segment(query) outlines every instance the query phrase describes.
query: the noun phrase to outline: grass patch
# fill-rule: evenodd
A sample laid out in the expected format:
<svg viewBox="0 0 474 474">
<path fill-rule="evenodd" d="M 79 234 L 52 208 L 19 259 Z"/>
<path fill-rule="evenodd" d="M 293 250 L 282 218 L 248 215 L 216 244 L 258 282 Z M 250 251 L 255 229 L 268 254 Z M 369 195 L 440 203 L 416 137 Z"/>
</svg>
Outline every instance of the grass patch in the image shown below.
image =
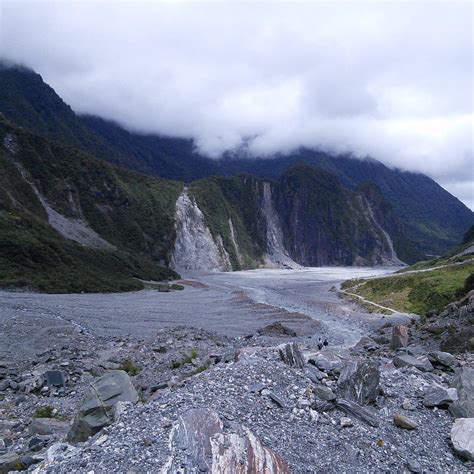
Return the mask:
<svg viewBox="0 0 474 474">
<path fill-rule="evenodd" d="M 139 374 L 142 370 L 141 367 L 137 366 L 132 360 L 128 359 L 127 359 L 122 362 L 120 366 L 120 370 L 124 370 L 127 374 L 131 376 L 135 376 Z"/>
<path fill-rule="evenodd" d="M 390 277 L 371 279 L 362 284 L 358 281 L 345 282 L 345 287 L 354 293 L 376 303 L 393 308 L 400 311 L 424 315 L 433 310 L 438 311 L 449 303 L 458 299 L 466 293 L 472 282 L 474 271 L 474 263 L 469 262 L 464 264 L 425 272 L 410 274 L 399 274 Z"/>
<path fill-rule="evenodd" d="M 194 349 L 188 354 L 184 354 L 182 358 L 174 361 L 172 361 L 171 366 L 172 369 L 176 369 L 181 367 L 184 365 L 192 363 L 192 359 L 197 359 L 199 355 L 198 350 Z"/>
<path fill-rule="evenodd" d="M 49 406 L 43 406 L 36 409 L 33 415 L 34 418 L 52 418 L 54 417 L 53 412 L 53 407 Z"/>
</svg>

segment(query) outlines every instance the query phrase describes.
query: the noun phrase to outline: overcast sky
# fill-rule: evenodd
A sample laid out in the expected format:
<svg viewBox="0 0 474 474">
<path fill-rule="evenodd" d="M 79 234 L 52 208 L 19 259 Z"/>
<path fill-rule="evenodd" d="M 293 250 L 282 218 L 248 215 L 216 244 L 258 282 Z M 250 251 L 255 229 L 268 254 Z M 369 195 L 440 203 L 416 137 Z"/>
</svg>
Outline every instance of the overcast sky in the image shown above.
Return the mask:
<svg viewBox="0 0 474 474">
<path fill-rule="evenodd" d="M 252 153 L 266 156 L 304 146 L 372 156 L 389 165 L 428 174 L 474 209 L 473 97 L 473 2 L 277 2 L 88 2 L 0 0 L 1 55 L 33 67 L 77 112 L 97 114 L 135 130 L 194 138 L 201 152 L 215 157 L 246 142 Z"/>
</svg>

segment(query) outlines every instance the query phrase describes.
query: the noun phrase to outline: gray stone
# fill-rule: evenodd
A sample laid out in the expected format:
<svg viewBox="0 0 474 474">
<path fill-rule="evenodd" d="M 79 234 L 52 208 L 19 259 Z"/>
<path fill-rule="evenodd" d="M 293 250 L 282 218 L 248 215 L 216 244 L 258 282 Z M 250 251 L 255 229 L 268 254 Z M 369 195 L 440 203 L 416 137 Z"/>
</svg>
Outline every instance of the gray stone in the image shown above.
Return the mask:
<svg viewBox="0 0 474 474">
<path fill-rule="evenodd" d="M 23 469 L 23 463 L 22 463 L 19 455 L 14 452 L 8 452 L 0 456 L 0 474 L 6 474 L 11 471 L 18 471 Z"/>
<path fill-rule="evenodd" d="M 474 418 L 474 368 L 464 367 L 454 380 L 452 386 L 457 389 L 458 400 L 451 404 L 449 408 L 450 413 L 456 418 Z"/>
<path fill-rule="evenodd" d="M 258 383 L 254 383 L 256 384 L 250 384 L 248 388 L 250 392 L 255 393 L 259 393 L 266 388 L 264 384 Z"/>
<path fill-rule="evenodd" d="M 259 335 L 275 337 L 278 336 L 285 336 L 296 337 L 297 335 L 296 331 L 293 330 L 284 325 L 280 322 L 275 322 L 264 327 L 256 331 Z"/>
<path fill-rule="evenodd" d="M 336 399 L 336 395 L 334 393 L 330 388 L 323 385 L 318 385 L 314 387 L 313 388 L 313 392 L 316 396 L 322 400 L 328 401 L 332 401 Z"/>
<path fill-rule="evenodd" d="M 346 417 L 342 417 L 340 420 L 340 423 L 341 427 L 349 427 L 353 426 L 353 422 L 352 422 L 351 418 Z"/>
<path fill-rule="evenodd" d="M 378 427 L 380 424 L 378 417 L 372 413 L 372 412 L 356 403 L 349 400 L 339 399 L 335 402 L 337 408 L 346 413 L 352 415 L 362 421 L 373 427 Z"/>
<path fill-rule="evenodd" d="M 295 343 L 291 343 L 289 344 L 285 344 L 278 346 L 278 349 L 281 360 L 286 364 L 292 367 L 301 368 L 305 367 L 304 360 L 301 352 L 298 345 Z"/>
<path fill-rule="evenodd" d="M 454 449 L 459 456 L 470 461 L 474 461 L 474 418 L 457 418 L 455 421 L 451 430 L 451 439 Z"/>
<path fill-rule="evenodd" d="M 361 350 L 369 351 L 373 351 L 379 349 L 379 345 L 371 338 L 367 336 L 363 336 L 354 347 L 353 349 L 357 351 L 363 351 Z"/>
<path fill-rule="evenodd" d="M 409 344 L 409 339 L 408 328 L 402 325 L 398 325 L 393 327 L 392 332 L 392 338 L 390 344 L 391 349 L 397 349 L 401 347 L 405 347 Z"/>
<path fill-rule="evenodd" d="M 414 421 L 407 417 L 401 414 L 395 414 L 393 417 L 394 424 L 398 427 L 404 429 L 408 430 L 412 430 L 416 429 L 418 425 Z"/>
<path fill-rule="evenodd" d="M 420 464 L 417 460 L 413 459 L 409 459 L 407 462 L 407 467 L 410 471 L 411 472 L 416 473 L 420 473 L 422 470 L 422 468 Z"/>
<path fill-rule="evenodd" d="M 128 401 L 133 403 L 137 403 L 139 399 L 138 394 L 133 386 L 129 377 L 125 371 L 112 371 L 99 378 L 90 384 L 89 390 L 81 406 L 68 435 L 68 440 L 72 442 L 77 442 L 84 441 L 99 431 L 105 426 L 110 425 L 114 420 L 114 405 L 120 401 Z"/>
<path fill-rule="evenodd" d="M 171 454 L 164 471 L 169 474 L 179 472 L 193 473 L 204 472 L 227 472 L 231 473 L 258 472 L 264 472 L 270 474 L 289 474 L 290 471 L 285 461 L 274 451 L 262 445 L 259 439 L 247 428 L 236 423 L 229 423 L 229 427 L 224 432 L 224 426 L 217 413 L 209 409 L 198 408 L 188 410 L 180 416 L 172 431 L 171 440 Z"/>
<path fill-rule="evenodd" d="M 65 387 L 66 383 L 66 377 L 64 372 L 62 371 L 54 370 L 52 371 L 46 371 L 43 375 L 44 379 L 46 383 L 49 387 Z"/>
<path fill-rule="evenodd" d="M 348 361 L 343 365 L 338 382 L 338 391 L 343 398 L 354 401 L 362 405 L 374 402 L 379 392 L 379 385 L 380 375 L 377 362 L 373 361 Z"/>
<path fill-rule="evenodd" d="M 0 382 L 0 391 L 4 391 L 10 388 L 10 381 L 9 379 L 5 379 Z"/>
<path fill-rule="evenodd" d="M 33 419 L 29 426 L 29 430 L 31 434 L 43 435 L 60 434 L 65 434 L 69 431 L 70 427 L 69 423 L 64 421 L 60 421 L 53 418 L 33 418 Z"/>
<path fill-rule="evenodd" d="M 451 354 L 447 352 L 437 351 L 433 351 L 428 353 L 428 359 L 435 365 L 440 365 L 445 367 L 452 368 L 456 365 L 456 358 Z"/>
<path fill-rule="evenodd" d="M 443 407 L 448 405 L 458 400 L 457 390 L 454 388 L 445 388 L 440 386 L 436 386 L 428 389 L 424 397 L 424 405 L 427 407 Z"/>
<path fill-rule="evenodd" d="M 305 369 L 305 373 L 308 378 L 314 383 L 318 383 L 323 379 L 328 377 L 327 374 L 321 371 L 317 368 L 313 366 L 307 366 Z"/>
<path fill-rule="evenodd" d="M 269 398 L 277 405 L 282 408 L 286 408 L 286 404 L 283 399 L 279 397 L 279 396 L 272 392 L 269 392 L 268 395 Z"/>
<path fill-rule="evenodd" d="M 393 359 L 393 363 L 397 368 L 406 367 L 414 367 L 421 371 L 426 372 L 432 371 L 434 368 L 430 362 L 427 358 L 421 359 L 423 358 L 416 358 L 410 355 L 398 355 Z"/>
</svg>

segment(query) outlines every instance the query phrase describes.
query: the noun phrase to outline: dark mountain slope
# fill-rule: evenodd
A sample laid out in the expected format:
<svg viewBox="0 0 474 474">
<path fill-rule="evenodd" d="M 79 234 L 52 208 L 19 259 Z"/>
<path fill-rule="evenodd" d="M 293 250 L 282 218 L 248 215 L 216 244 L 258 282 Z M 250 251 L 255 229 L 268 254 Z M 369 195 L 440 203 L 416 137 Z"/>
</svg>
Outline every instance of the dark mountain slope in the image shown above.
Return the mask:
<svg viewBox="0 0 474 474">
<path fill-rule="evenodd" d="M 377 185 L 385 199 L 389 201 L 402 222 L 410 239 L 422 254 L 442 254 L 459 243 L 464 232 L 474 222 L 474 214 L 466 206 L 431 179 L 421 174 L 405 172 L 389 168 L 375 160 L 361 160 L 346 156 L 336 156 L 312 150 L 301 150 L 286 156 L 277 156 L 271 159 L 239 159 L 227 157 L 216 162 L 193 152 L 193 141 L 132 133 L 115 124 L 98 118 L 77 116 L 38 75 L 26 69 L 6 67 L 0 69 L 0 112 L 19 125 L 34 131 L 48 138 L 81 148 L 100 158 L 130 169 L 152 175 L 188 182 L 214 175 L 228 176 L 243 173 L 250 173 L 262 178 L 277 178 L 290 168 L 299 163 L 306 163 L 336 174 L 342 184 L 355 190 L 360 184 L 371 182 Z"/>
<path fill-rule="evenodd" d="M 119 291 L 143 288 L 143 284 L 136 279 L 155 280 L 176 277 L 175 273 L 160 265 L 167 264 L 174 239 L 174 204 L 182 188 L 179 183 L 139 175 L 113 166 L 74 149 L 53 144 L 39 136 L 13 126 L 4 120 L 0 120 L 0 283 L 4 286 L 30 286 L 46 291 Z"/>
</svg>

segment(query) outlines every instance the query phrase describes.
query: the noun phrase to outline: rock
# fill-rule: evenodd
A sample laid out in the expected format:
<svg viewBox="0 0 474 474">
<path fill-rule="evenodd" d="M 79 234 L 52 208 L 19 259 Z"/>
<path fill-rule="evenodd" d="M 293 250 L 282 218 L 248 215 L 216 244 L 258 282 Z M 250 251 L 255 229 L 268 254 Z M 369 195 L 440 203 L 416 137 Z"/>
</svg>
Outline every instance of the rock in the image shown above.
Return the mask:
<svg viewBox="0 0 474 474">
<path fill-rule="evenodd" d="M 81 406 L 68 435 L 69 442 L 77 442 L 84 441 L 97 432 L 114 421 L 114 405 L 120 401 L 128 401 L 133 403 L 137 403 L 139 399 L 138 394 L 133 386 L 129 377 L 125 371 L 112 371 L 99 378 L 90 384 L 89 390 Z"/>
<path fill-rule="evenodd" d="M 353 426 L 353 422 L 352 422 L 351 418 L 346 417 L 342 417 L 340 420 L 340 423 L 341 427 L 349 427 Z"/>
<path fill-rule="evenodd" d="M 422 468 L 420 464 L 417 460 L 413 459 L 409 459 L 407 462 L 407 468 L 408 468 L 410 472 L 416 473 L 420 473 L 422 470 Z"/>
<path fill-rule="evenodd" d="M 76 448 L 66 443 L 55 443 L 47 449 L 45 456 L 45 461 L 49 463 L 55 462 L 59 460 L 65 459 L 75 454 L 79 450 Z"/>
<path fill-rule="evenodd" d="M 0 382 L 0 391 L 4 391 L 10 388 L 10 381 L 9 379 L 5 379 Z"/>
<path fill-rule="evenodd" d="M 428 353 L 428 359 L 435 365 L 447 367 L 452 369 L 456 364 L 456 358 L 451 354 L 447 352 L 437 351 L 433 351 Z"/>
<path fill-rule="evenodd" d="M 36 437 L 34 437 L 29 440 L 28 444 L 28 448 L 33 451 L 38 451 L 42 449 L 46 444 L 47 440 L 42 438 Z"/>
<path fill-rule="evenodd" d="M 335 403 L 337 408 L 347 413 L 352 415 L 362 421 L 373 427 L 378 427 L 380 423 L 376 415 L 375 415 L 365 408 L 352 401 L 341 399 L 337 399 Z"/>
<path fill-rule="evenodd" d="M 248 388 L 250 392 L 255 393 L 259 393 L 266 388 L 264 384 L 258 383 L 254 383 L 256 384 L 250 384 Z"/>
<path fill-rule="evenodd" d="M 62 371 L 56 370 L 52 370 L 54 371 L 46 371 L 43 375 L 46 384 L 50 387 L 65 387 L 66 383 L 66 374 Z"/>
<path fill-rule="evenodd" d="M 293 330 L 284 325 L 280 322 L 275 322 L 264 327 L 256 331 L 258 334 L 264 336 L 276 337 L 281 336 L 287 336 L 296 337 L 297 335 L 296 331 Z"/>
<path fill-rule="evenodd" d="M 372 351 L 376 350 L 380 347 L 379 346 L 373 339 L 367 336 L 363 336 L 354 347 L 353 349 L 357 351 L 363 351 L 361 350 Z"/>
<path fill-rule="evenodd" d="M 379 385 L 380 375 L 377 362 L 373 361 L 348 361 L 343 365 L 338 382 L 338 390 L 342 398 L 354 401 L 362 405 L 375 401 L 379 391 Z"/>
<path fill-rule="evenodd" d="M 0 456 L 0 474 L 6 474 L 11 471 L 21 471 L 24 467 L 19 455 L 14 452 L 8 452 Z"/>
<path fill-rule="evenodd" d="M 393 417 L 394 424 L 398 427 L 403 429 L 412 430 L 416 429 L 418 425 L 412 420 L 409 418 L 403 415 L 399 414 L 395 414 Z"/>
<path fill-rule="evenodd" d="M 69 431 L 70 427 L 69 423 L 64 421 L 60 421 L 53 418 L 33 418 L 33 419 L 29 426 L 29 430 L 31 434 L 43 435 L 60 434 L 65 434 Z"/>
<path fill-rule="evenodd" d="M 457 389 L 458 400 L 451 404 L 449 408 L 450 413 L 456 418 L 474 418 L 474 368 L 463 367 L 460 373 L 454 380 L 452 386 Z"/>
<path fill-rule="evenodd" d="M 323 379 L 328 377 L 327 374 L 312 366 L 309 366 L 305 368 L 305 373 L 308 378 L 314 383 L 318 383 Z"/>
<path fill-rule="evenodd" d="M 326 401 L 321 401 L 317 400 L 312 403 L 311 408 L 314 410 L 322 413 L 331 411 L 335 409 L 335 407 L 334 403 Z"/>
<path fill-rule="evenodd" d="M 216 412 L 206 408 L 196 408 L 187 411 L 179 417 L 177 424 L 173 428 L 171 439 L 171 455 L 163 472 L 170 474 L 178 472 L 233 472 L 237 473 L 254 472 L 264 472 L 270 474 L 289 474 L 290 471 L 285 461 L 274 451 L 262 445 L 259 439 L 246 427 L 233 423 L 225 430 L 222 422 Z"/>
<path fill-rule="evenodd" d="M 409 344 L 409 339 L 408 328 L 403 325 L 397 325 L 392 328 L 392 336 L 390 344 L 390 349 L 397 349 L 401 347 L 405 347 Z"/>
<path fill-rule="evenodd" d="M 330 388 L 323 385 L 318 385 L 314 387 L 313 388 L 313 392 L 319 399 L 327 401 L 332 401 L 336 399 L 336 395 L 334 393 Z"/>
<path fill-rule="evenodd" d="M 414 367 L 421 371 L 425 372 L 429 372 L 435 369 L 427 358 L 421 359 L 405 354 L 407 355 L 400 355 L 396 356 L 393 360 L 393 364 L 398 368 L 405 367 Z"/>
<path fill-rule="evenodd" d="M 445 388 L 440 386 L 436 386 L 428 389 L 424 397 L 424 405 L 427 407 L 441 407 L 446 406 L 458 400 L 457 390 L 454 388 Z"/>
<path fill-rule="evenodd" d="M 277 405 L 282 408 L 286 408 L 286 403 L 278 396 L 274 393 L 273 392 L 269 392 L 267 396 Z"/>
<path fill-rule="evenodd" d="M 286 364 L 292 367 L 301 368 L 305 367 L 304 360 L 301 352 L 298 345 L 295 343 L 291 343 L 289 344 L 285 344 L 278 346 L 278 349 L 281 360 Z"/>
<path fill-rule="evenodd" d="M 451 439 L 454 449 L 459 456 L 470 461 L 474 461 L 474 418 L 457 418 L 455 421 L 451 430 Z"/>
<path fill-rule="evenodd" d="M 316 367 L 320 370 L 328 373 L 333 372 L 337 372 L 339 373 L 343 363 L 339 360 L 331 360 L 321 354 L 317 354 L 316 358 L 309 358 L 308 363 Z"/>
</svg>

